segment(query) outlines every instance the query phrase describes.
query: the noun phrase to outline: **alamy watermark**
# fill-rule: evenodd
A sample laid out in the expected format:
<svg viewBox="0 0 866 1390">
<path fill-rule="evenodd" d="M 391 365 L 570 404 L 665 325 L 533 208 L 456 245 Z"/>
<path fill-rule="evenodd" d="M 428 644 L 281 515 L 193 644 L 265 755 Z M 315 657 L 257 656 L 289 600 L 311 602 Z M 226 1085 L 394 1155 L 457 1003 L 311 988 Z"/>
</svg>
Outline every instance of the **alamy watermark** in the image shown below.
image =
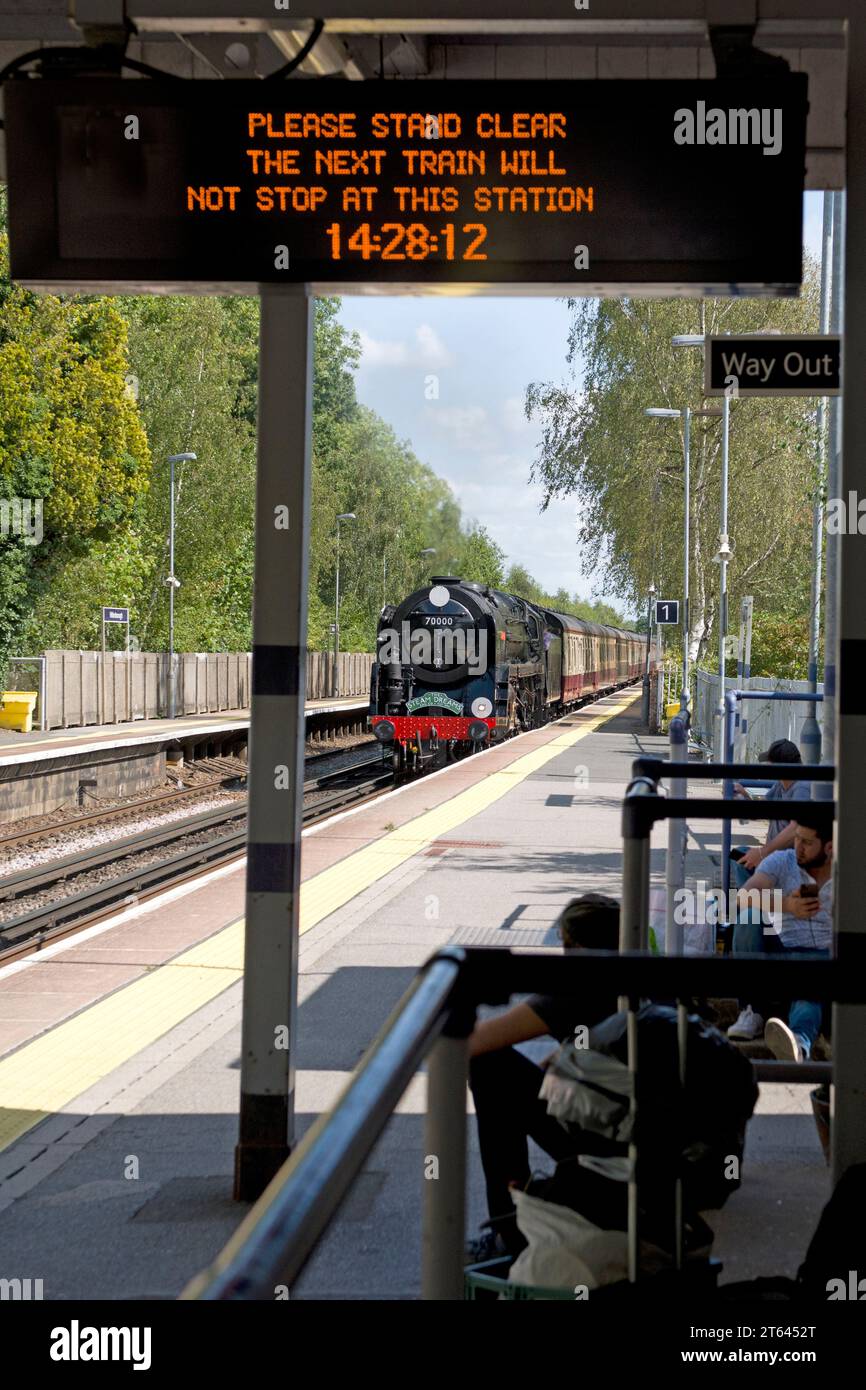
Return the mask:
<svg viewBox="0 0 866 1390">
<path fill-rule="evenodd" d="M 483 674 L 488 669 L 487 632 L 477 628 L 452 627 L 453 619 L 446 615 L 429 615 L 422 619 L 424 626 L 413 626 L 407 619 L 402 622 L 399 628 L 382 628 L 379 638 L 378 657 L 380 665 L 409 665 L 434 669 L 464 666 L 473 674 Z"/>
<path fill-rule="evenodd" d="M 0 498 L 0 539 L 4 540 L 11 536 L 21 539 L 25 545 L 37 545 L 43 540 L 43 498 L 21 498 Z"/>
<path fill-rule="evenodd" d="M 0 1301 L 38 1301 L 43 1299 L 43 1279 L 19 1278 L 0 1278 Z"/>
<path fill-rule="evenodd" d="M 847 501 L 844 497 L 828 498 L 826 503 L 825 522 L 827 533 L 831 535 L 847 534 L 849 535 L 866 534 L 866 497 L 860 498 L 857 491 L 848 491 Z"/>
<path fill-rule="evenodd" d="M 674 112 L 674 142 L 680 145 L 761 145 L 765 156 L 777 156 L 782 150 L 782 108 L 739 108 L 725 109 L 707 106 L 706 101 L 698 100 L 693 108 L 680 108 Z"/>
<path fill-rule="evenodd" d="M 678 925 L 688 925 L 697 924 L 715 926 L 723 922 L 734 920 L 738 912 L 750 910 L 772 920 L 781 916 L 783 895 L 781 889 L 742 889 L 728 893 L 722 888 L 708 888 L 707 882 L 699 880 L 695 889 L 685 888 L 676 889 L 674 895 L 674 922 Z M 768 926 L 767 931 L 773 932 L 773 928 Z"/>
</svg>

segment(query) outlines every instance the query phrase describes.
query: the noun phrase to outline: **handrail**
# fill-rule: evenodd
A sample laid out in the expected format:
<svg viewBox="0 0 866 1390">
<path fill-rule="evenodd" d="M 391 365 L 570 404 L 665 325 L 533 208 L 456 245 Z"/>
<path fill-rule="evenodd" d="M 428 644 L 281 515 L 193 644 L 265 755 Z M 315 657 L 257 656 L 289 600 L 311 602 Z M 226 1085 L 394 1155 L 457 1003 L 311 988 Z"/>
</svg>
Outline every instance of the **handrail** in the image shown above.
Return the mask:
<svg viewBox="0 0 866 1390">
<path fill-rule="evenodd" d="M 588 971 L 597 995 L 683 1000 L 718 993 L 739 996 L 780 990 L 819 1000 L 853 1003 L 866 999 L 866 975 L 835 959 L 801 957 L 791 962 L 775 957 L 656 957 L 645 954 L 587 951 L 561 957 L 468 947 L 440 952 L 427 962 L 372 1044 L 332 1112 L 319 1118 L 212 1265 L 190 1283 L 181 1298 L 201 1300 L 274 1300 L 277 1286 L 290 1286 L 303 1268 L 431 1044 L 455 1043 L 468 1034 L 478 1003 L 501 1003 L 517 992 L 576 994 L 586 989 Z M 425 1186 L 439 1189 L 453 1169 L 462 1181 L 465 1152 L 465 1098 L 462 1087 L 452 1099 L 462 1118 L 461 1125 L 440 1129 L 448 1144 L 439 1148 L 440 1179 Z M 425 1287 L 462 1288 L 461 1228 L 447 1251 L 452 1269 L 441 1272 L 438 1280 L 425 1277 Z M 444 1101 L 430 1067 L 430 1110 Z M 432 1263 L 442 1254 L 436 1245 L 425 1252 Z"/>
<path fill-rule="evenodd" d="M 835 777 L 835 766 L 827 764 L 810 765 L 785 763 L 687 763 L 673 762 L 656 756 L 642 755 L 632 761 L 632 778 L 646 778 L 656 783 L 664 776 L 671 776 L 715 780 L 741 779 L 741 774 L 762 773 L 762 779 L 772 782 L 791 779 L 791 773 L 795 772 L 797 781 L 833 781 Z"/>
<path fill-rule="evenodd" d="M 300 1272 L 345 1195 L 431 1045 L 447 1021 L 464 954 L 454 948 L 427 961 L 370 1046 L 331 1112 L 320 1116 L 248 1214 L 217 1259 L 185 1288 L 181 1299 L 229 1300 L 274 1299 L 276 1285 L 290 1286 Z"/>
<path fill-rule="evenodd" d="M 756 803 L 766 809 L 758 813 L 745 809 L 753 802 L 731 796 L 733 779 L 744 782 L 750 773 L 769 774 L 773 782 L 791 779 L 794 772 L 796 781 L 826 783 L 835 780 L 835 766 L 828 764 L 763 763 L 737 764 L 731 761 L 719 763 L 683 763 L 644 754 L 632 761 L 632 776 L 637 781 L 652 784 L 657 792 L 659 780 L 669 776 L 672 784 L 682 778 L 721 780 L 723 784 L 723 799 L 712 804 L 718 808 L 716 814 L 723 822 L 720 875 L 726 903 L 730 886 L 729 869 L 732 819 L 774 819 L 783 813 L 790 819 L 796 819 L 792 810 L 820 805 L 834 811 L 834 804 L 828 799 L 812 800 L 808 803 L 778 800 Z M 693 810 L 698 804 L 697 800 L 687 800 L 688 817 L 711 820 L 717 817 Z M 629 897 L 629 921 L 642 923 L 641 905 L 633 906 Z M 640 943 L 645 942 L 648 929 L 648 905 L 646 906 L 647 926 L 641 925 Z M 631 854 L 646 857 L 647 851 L 632 846 Z M 627 800 L 635 785 L 634 780 L 626 792 Z M 649 880 L 641 865 L 641 881 Z M 737 809 L 731 814 L 723 809 L 732 805 Z M 666 797 L 664 804 L 671 806 L 671 799 Z M 621 931 L 628 930 L 623 920 Z"/>
</svg>

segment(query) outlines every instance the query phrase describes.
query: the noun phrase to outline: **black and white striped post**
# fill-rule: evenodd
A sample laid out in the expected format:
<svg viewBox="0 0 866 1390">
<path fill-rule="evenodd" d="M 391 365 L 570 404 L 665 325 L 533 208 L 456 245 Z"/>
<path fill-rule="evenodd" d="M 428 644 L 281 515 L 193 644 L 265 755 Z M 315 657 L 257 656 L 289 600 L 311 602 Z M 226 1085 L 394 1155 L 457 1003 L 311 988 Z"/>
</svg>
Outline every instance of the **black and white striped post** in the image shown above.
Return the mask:
<svg viewBox="0 0 866 1390">
<path fill-rule="evenodd" d="M 261 288 L 258 397 L 258 431 L 248 833 L 240 1114 L 239 1137 L 235 1157 L 235 1197 L 240 1200 L 257 1199 L 286 1158 L 293 1144 L 294 1048 L 298 964 L 300 859 L 302 819 L 304 723 L 311 453 L 313 299 L 305 286 Z"/>
<path fill-rule="evenodd" d="M 826 654 L 824 695 L 832 695 L 832 669 L 838 651 L 835 737 L 837 817 L 834 842 L 834 900 L 837 956 L 854 972 L 862 972 L 866 951 L 866 856 L 863 851 L 866 816 L 866 615 L 862 598 L 866 582 L 866 539 L 850 531 L 839 540 L 838 642 Z M 846 334 L 843 366 L 842 451 L 838 497 L 866 494 L 866 411 L 856 372 L 851 381 L 844 364 L 861 362 L 866 348 L 866 317 L 863 312 L 866 289 L 866 15 L 862 11 L 851 17 L 848 34 L 847 179 L 844 220 L 834 216 L 834 235 L 842 238 L 839 250 L 844 252 L 844 320 L 837 327 Z M 833 1179 L 836 1183 L 850 1166 L 866 1161 L 866 1005 L 836 1004 L 833 1011 L 834 1096 L 831 1135 Z M 828 563 L 834 549 L 828 536 Z"/>
</svg>

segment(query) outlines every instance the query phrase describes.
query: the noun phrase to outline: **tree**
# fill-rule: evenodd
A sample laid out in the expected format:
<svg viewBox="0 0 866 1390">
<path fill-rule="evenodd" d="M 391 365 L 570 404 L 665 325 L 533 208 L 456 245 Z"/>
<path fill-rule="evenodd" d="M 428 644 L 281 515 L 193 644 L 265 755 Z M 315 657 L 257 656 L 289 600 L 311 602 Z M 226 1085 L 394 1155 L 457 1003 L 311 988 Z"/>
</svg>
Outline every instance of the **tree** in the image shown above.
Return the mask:
<svg viewBox="0 0 866 1390">
<path fill-rule="evenodd" d="M 148 296 L 121 301 L 129 322 L 131 363 L 153 457 L 152 486 L 137 510 L 136 525 L 144 566 L 132 620 L 143 647 L 159 650 L 168 646 L 168 605 L 165 581 L 169 565 L 170 454 L 194 452 L 198 458 L 175 465 L 175 571 L 181 582 L 175 602 L 176 650 L 222 650 L 249 645 L 249 621 L 237 621 L 244 604 L 237 592 L 224 607 L 230 575 L 243 583 L 243 553 L 250 545 L 255 489 L 255 370 L 256 312 L 245 302 L 199 296 Z"/>
<path fill-rule="evenodd" d="M 476 525 L 459 542 L 459 569 L 461 574 L 475 581 L 498 589 L 502 587 L 504 552 L 489 535 L 485 527 Z"/>
<path fill-rule="evenodd" d="M 129 540 L 134 510 L 147 488 L 150 462 L 146 438 L 136 403 L 127 386 L 127 326 L 113 299 L 37 296 L 9 282 L 5 200 L 0 202 L 0 513 L 0 666 L 14 646 L 41 632 L 42 616 L 51 611 L 56 635 L 63 640 L 98 627 L 100 604 L 125 602 L 128 592 L 106 592 L 106 570 L 121 562 Z M 89 616 L 72 618 L 56 602 L 73 570 L 98 553 L 102 562 L 91 566 L 81 601 Z M 20 518 L 25 505 L 34 525 L 30 536 L 21 534 Z"/>
<path fill-rule="evenodd" d="M 527 415 L 542 422 L 542 438 L 532 474 L 545 488 L 545 504 L 555 497 L 577 496 L 581 507 L 579 537 L 598 582 L 639 610 L 651 581 L 673 595 L 682 588 L 683 448 L 681 421 L 646 418 L 645 407 L 702 406 L 702 356 L 699 351 L 672 347 L 674 334 L 757 331 L 775 328 L 790 332 L 817 331 L 817 280 L 815 264 L 808 263 L 801 299 L 635 300 L 572 301 L 567 362 L 582 369 L 582 383 L 531 383 L 526 396 Z M 774 611 L 792 600 L 800 612 L 808 605 L 811 498 L 816 487 L 814 409 L 808 400 L 741 399 L 731 401 L 729 529 L 735 552 L 729 570 L 730 612 L 744 594 L 754 594 L 756 610 Z M 695 663 L 714 642 L 718 613 L 716 553 L 719 527 L 721 420 L 694 418 L 692 432 L 690 655 Z"/>
</svg>

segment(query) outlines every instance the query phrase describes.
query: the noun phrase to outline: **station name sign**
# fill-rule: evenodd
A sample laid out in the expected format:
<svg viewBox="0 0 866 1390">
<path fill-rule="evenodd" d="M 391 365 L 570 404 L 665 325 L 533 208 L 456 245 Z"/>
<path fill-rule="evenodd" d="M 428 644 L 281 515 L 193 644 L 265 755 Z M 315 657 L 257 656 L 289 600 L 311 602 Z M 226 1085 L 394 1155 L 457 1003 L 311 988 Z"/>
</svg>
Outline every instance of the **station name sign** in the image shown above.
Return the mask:
<svg viewBox="0 0 866 1390">
<path fill-rule="evenodd" d="M 683 293 L 794 293 L 800 284 L 807 78 L 793 74 L 705 81 L 336 82 L 41 80 L 9 82 L 5 91 L 12 275 L 35 287 L 253 289 L 259 284 L 310 283 L 316 288 L 510 287 L 573 291 L 650 286 Z"/>
<path fill-rule="evenodd" d="M 711 336 L 705 343 L 705 396 L 721 396 L 727 394 L 739 396 L 833 396 L 841 393 L 841 337 L 836 335 L 805 335 L 758 334 L 739 336 Z"/>
</svg>

